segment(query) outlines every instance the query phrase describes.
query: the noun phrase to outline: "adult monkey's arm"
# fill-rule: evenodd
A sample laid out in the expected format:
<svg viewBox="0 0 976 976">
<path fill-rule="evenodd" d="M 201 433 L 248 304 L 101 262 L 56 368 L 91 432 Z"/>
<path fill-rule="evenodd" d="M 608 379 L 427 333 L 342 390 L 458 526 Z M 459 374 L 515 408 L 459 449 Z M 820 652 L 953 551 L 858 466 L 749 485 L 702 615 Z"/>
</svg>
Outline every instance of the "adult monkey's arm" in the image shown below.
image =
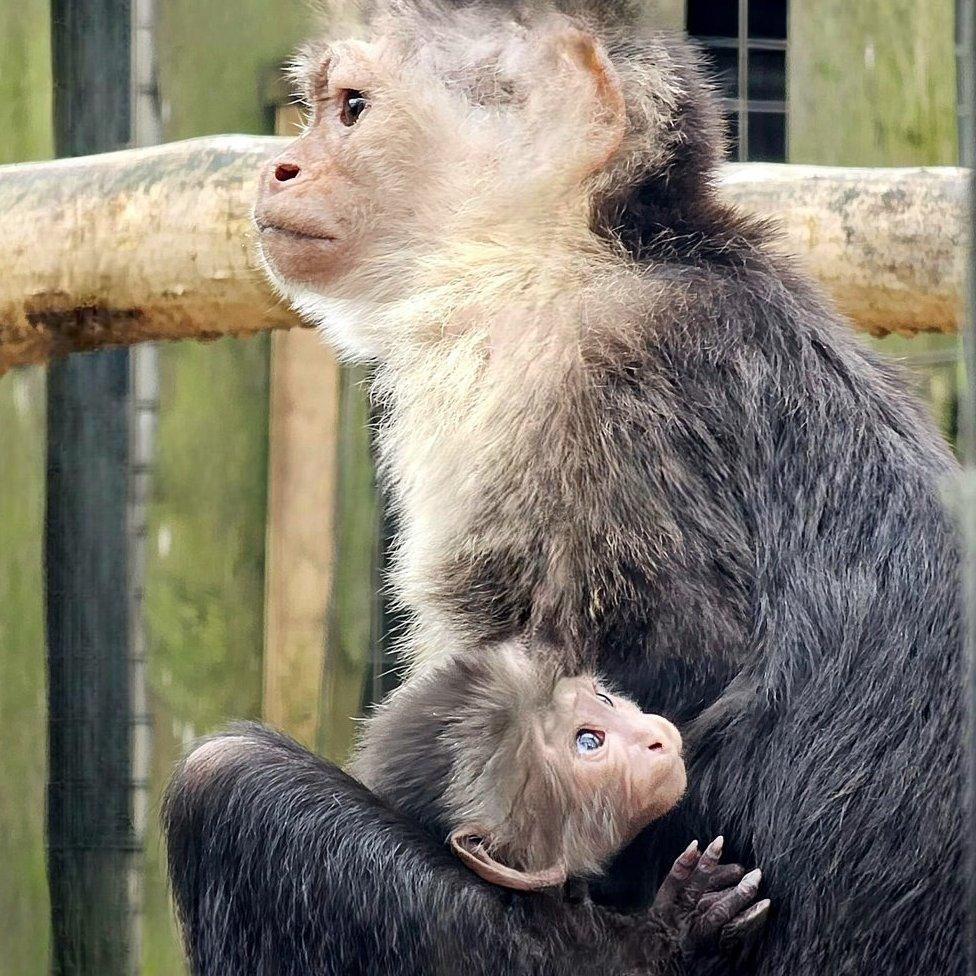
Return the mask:
<svg viewBox="0 0 976 976">
<path fill-rule="evenodd" d="M 680 948 L 668 929 L 653 919 L 618 919 L 589 904 L 572 905 L 557 897 L 519 894 L 483 883 L 420 828 L 394 813 L 351 777 L 283 737 L 259 727 L 245 727 L 203 745 L 180 767 L 168 791 L 164 814 L 173 890 L 195 976 L 329 976 L 433 974 L 544 976 L 597 971 L 612 976 L 638 970 L 651 976 L 681 976 Z"/>
</svg>

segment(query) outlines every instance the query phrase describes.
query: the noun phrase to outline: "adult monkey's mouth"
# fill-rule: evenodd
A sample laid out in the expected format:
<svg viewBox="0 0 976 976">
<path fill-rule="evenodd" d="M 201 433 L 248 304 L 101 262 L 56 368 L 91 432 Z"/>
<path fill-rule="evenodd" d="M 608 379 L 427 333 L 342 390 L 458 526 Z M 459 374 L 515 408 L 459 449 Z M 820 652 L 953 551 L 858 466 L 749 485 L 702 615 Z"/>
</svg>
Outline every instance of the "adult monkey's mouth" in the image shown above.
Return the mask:
<svg viewBox="0 0 976 976">
<path fill-rule="evenodd" d="M 309 241 L 334 242 L 336 237 L 327 233 L 316 231 L 303 230 L 277 223 L 266 221 L 256 220 L 257 228 L 262 235 L 269 234 L 280 235 L 298 241 Z"/>
</svg>

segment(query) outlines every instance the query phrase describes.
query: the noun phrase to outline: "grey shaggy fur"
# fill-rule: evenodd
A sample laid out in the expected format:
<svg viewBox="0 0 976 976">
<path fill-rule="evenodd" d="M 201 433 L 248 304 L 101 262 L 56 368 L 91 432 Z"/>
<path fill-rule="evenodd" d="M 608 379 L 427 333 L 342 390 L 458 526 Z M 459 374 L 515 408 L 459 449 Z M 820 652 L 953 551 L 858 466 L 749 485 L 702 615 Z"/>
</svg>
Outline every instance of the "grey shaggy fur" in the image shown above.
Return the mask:
<svg viewBox="0 0 976 976">
<path fill-rule="evenodd" d="M 689 840 L 725 833 L 729 858 L 760 867 L 776 912 L 752 960 L 717 964 L 718 969 L 774 976 L 963 974 L 959 758 L 960 619 L 956 539 L 939 493 L 956 465 L 898 371 L 855 340 L 817 291 L 776 249 L 769 230 L 720 204 L 712 187 L 715 108 L 687 49 L 675 40 L 611 41 L 615 62 L 666 46 L 676 103 L 668 165 L 635 172 L 594 207 L 593 228 L 639 266 L 648 297 L 642 318 L 581 335 L 582 365 L 503 433 L 512 461 L 484 475 L 464 521 L 464 537 L 426 576 L 426 600 L 467 642 L 486 645 L 524 635 L 576 651 L 643 707 L 676 720 L 689 743 L 689 794 L 678 810 L 619 856 L 601 899 L 623 909 L 646 905 L 666 866 Z M 591 911 L 494 890 L 471 879 L 421 827 L 392 812 L 344 773 L 266 732 L 249 730 L 240 746 L 178 771 L 166 802 L 170 868 L 196 974 L 614 973 L 627 971 L 619 956 L 581 958 L 579 942 L 594 935 Z M 600 951 L 614 944 L 603 928 Z"/>
<path fill-rule="evenodd" d="M 427 668 L 400 686 L 368 719 L 348 771 L 391 807 L 411 817 L 445 843 L 451 830 L 466 821 L 485 823 L 485 815 L 461 813 L 478 805 L 479 779 L 487 772 L 496 795 L 485 799 L 487 809 L 504 804 L 522 790 L 520 756 L 544 709 L 550 706 L 559 672 L 547 663 L 537 668 L 523 649 L 502 648 L 489 655 L 456 655 Z M 545 860 L 530 867 L 548 866 L 557 859 Z"/>
<path fill-rule="evenodd" d="M 546 649 L 515 644 L 442 657 L 402 684 L 366 721 L 354 757 L 346 770 L 392 808 L 412 818 L 445 844 L 455 829 L 476 824 L 486 831 L 483 839 L 496 860 L 520 871 L 542 871 L 560 865 L 575 879 L 599 875 L 610 855 L 624 845 L 628 805 L 620 795 L 621 783 L 587 791 L 567 777 L 568 769 L 551 755 L 553 707 L 561 677 L 597 679 L 595 675 L 564 675 Z"/>
</svg>

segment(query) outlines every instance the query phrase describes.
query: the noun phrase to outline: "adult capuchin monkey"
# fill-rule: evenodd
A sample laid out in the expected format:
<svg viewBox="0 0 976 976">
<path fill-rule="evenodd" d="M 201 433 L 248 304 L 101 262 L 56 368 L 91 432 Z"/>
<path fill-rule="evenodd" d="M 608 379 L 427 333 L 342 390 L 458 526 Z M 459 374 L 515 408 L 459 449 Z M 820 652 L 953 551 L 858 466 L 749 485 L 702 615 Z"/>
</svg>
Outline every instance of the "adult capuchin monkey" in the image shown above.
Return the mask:
<svg viewBox="0 0 976 976">
<path fill-rule="evenodd" d="M 682 41 L 636 35 L 621 4 L 551 7 L 497 3 L 452 10 L 417 0 L 380 15 L 367 38 L 309 48 L 299 70 L 310 112 L 307 130 L 265 172 L 255 213 L 265 264 L 284 295 L 349 357 L 375 362 L 383 476 L 395 498 L 403 533 L 393 583 L 413 617 L 412 654 L 473 653 L 512 638 L 574 650 L 566 670 L 598 670 L 642 707 L 666 715 L 684 729 L 691 786 L 681 806 L 619 855 L 595 900 L 632 910 L 647 905 L 687 838 L 726 834 L 732 859 L 761 866 L 774 912 L 747 971 L 767 976 L 963 974 L 959 796 L 960 656 L 957 550 L 939 487 L 955 470 L 947 450 L 897 372 L 855 341 L 818 292 L 777 249 L 770 230 L 724 205 L 713 183 L 722 143 L 716 102 Z M 175 778 L 166 807 L 170 868 L 197 974 L 575 973 L 589 929 L 574 905 L 482 884 L 427 833 L 340 771 L 262 733 L 217 738 L 191 755 Z"/>
</svg>

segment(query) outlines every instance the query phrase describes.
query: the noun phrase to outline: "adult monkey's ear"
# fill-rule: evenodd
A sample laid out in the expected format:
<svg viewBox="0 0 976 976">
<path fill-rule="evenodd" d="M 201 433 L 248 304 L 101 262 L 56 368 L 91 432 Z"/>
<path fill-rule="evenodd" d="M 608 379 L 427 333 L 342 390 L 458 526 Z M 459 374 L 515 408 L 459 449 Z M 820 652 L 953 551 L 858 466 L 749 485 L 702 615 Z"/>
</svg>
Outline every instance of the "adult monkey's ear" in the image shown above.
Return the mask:
<svg viewBox="0 0 976 976">
<path fill-rule="evenodd" d="M 484 880 L 496 885 L 520 891 L 533 891 L 563 885 L 567 879 L 565 868 L 560 865 L 537 871 L 520 871 L 498 862 L 489 852 L 488 845 L 490 837 L 485 828 L 471 824 L 461 826 L 451 833 L 449 841 L 452 850 L 461 861 Z"/>
<path fill-rule="evenodd" d="M 627 110 L 619 75 L 604 47 L 593 35 L 574 27 L 567 27 L 555 32 L 548 40 L 549 52 L 560 62 L 561 69 L 571 71 L 574 82 L 558 95 L 564 101 L 573 99 L 586 133 L 582 141 L 583 157 L 580 161 L 583 175 L 589 175 L 602 169 L 621 147 L 627 129 Z"/>
</svg>

